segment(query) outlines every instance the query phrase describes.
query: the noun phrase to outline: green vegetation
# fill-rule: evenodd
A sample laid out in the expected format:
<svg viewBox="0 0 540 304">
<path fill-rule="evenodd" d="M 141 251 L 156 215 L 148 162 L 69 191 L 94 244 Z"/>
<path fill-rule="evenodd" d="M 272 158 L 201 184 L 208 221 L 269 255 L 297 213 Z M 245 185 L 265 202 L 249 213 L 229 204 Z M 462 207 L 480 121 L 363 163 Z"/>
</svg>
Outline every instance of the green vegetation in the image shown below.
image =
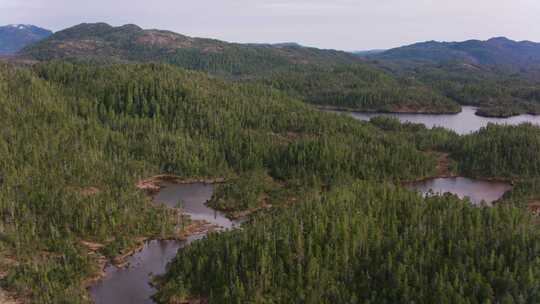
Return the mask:
<svg viewBox="0 0 540 304">
<path fill-rule="evenodd" d="M 538 156 L 540 149 L 540 128 L 529 124 L 524 124 L 517 126 L 503 126 L 491 124 L 476 133 L 462 137 L 455 145 L 452 155 L 460 164 L 460 171 L 469 176 L 495 178 L 516 179 L 523 178 L 540 177 L 540 159 Z"/>
<path fill-rule="evenodd" d="M 522 180 L 517 183 L 512 190 L 506 193 L 502 199 L 502 203 L 510 204 L 516 206 L 523 208 L 527 208 L 530 203 L 540 204 L 540 178 L 536 177 L 536 178 Z"/>
<path fill-rule="evenodd" d="M 21 57 L 44 61 L 59 59 L 97 64 L 159 62 L 171 64 L 183 68 L 205 72 L 229 79 L 268 84 L 292 94 L 297 98 L 313 104 L 350 110 L 365 111 L 432 113 L 454 113 L 460 110 L 460 104 L 480 106 L 479 115 L 494 117 L 507 117 L 526 113 L 540 114 L 540 94 L 538 87 L 540 81 L 538 48 L 540 44 L 530 44 L 499 38 L 486 41 L 468 41 L 460 43 L 427 42 L 368 55 L 369 60 L 345 52 L 304 47 L 294 44 L 267 45 L 263 44 L 240 44 L 208 39 L 188 37 L 168 31 L 156 30 L 144 30 L 134 24 L 114 27 L 104 23 L 78 25 L 58 32 L 47 39 L 26 48 L 20 53 Z"/>
<path fill-rule="evenodd" d="M 278 192 L 280 187 L 268 175 L 261 171 L 251 171 L 242 174 L 233 181 L 230 181 L 223 185 L 218 185 L 214 193 L 213 201 L 209 202 L 211 207 L 217 210 L 225 211 L 229 212 L 234 211 L 240 211 L 258 208 L 265 204 L 268 204 L 269 194 L 274 194 L 274 192 Z"/>
<path fill-rule="evenodd" d="M 360 111 L 433 113 L 456 113 L 460 111 L 460 106 L 456 103 L 416 81 L 407 81 L 396 79 L 387 74 L 369 67 L 363 64 L 349 64 L 345 66 L 340 66 L 328 68 L 320 67 L 298 67 L 294 69 L 280 70 L 265 77 L 265 83 L 290 93 L 310 103 L 322 106 L 328 106 L 340 109 Z"/>
<path fill-rule="evenodd" d="M 151 204 L 142 193 L 136 191 L 134 184 L 138 176 L 153 170 L 148 165 L 145 169 L 140 162 L 123 156 L 114 146 L 121 145 L 122 134 L 95 120 L 86 118 L 78 114 L 76 109 L 83 110 L 74 98 L 68 98 L 52 84 L 38 77 L 30 70 L 16 69 L 1 65 L 0 73 L 0 261 L 8 258 L 15 259 L 16 264 L 10 267 L 7 277 L 2 283 L 7 288 L 38 303 L 70 303 L 79 302 L 84 292 L 81 286 L 84 280 L 97 270 L 95 258 L 89 256 L 81 241 L 94 241 L 106 243 L 112 238 L 111 231 L 115 231 L 118 237 L 130 238 L 147 235 L 164 235 L 172 232 L 173 224 L 166 211 Z M 96 186 L 99 191 L 92 194 L 87 190 Z"/>
<path fill-rule="evenodd" d="M 84 281 L 97 272 L 97 257 L 87 242 L 104 245 L 98 252 L 111 259 L 131 248 L 139 237 L 172 236 L 177 219 L 172 212 L 155 205 L 135 187 L 138 180 L 163 173 L 184 177 L 226 177 L 229 183 L 218 186 L 211 205 L 218 209 L 238 214 L 278 206 L 259 214 L 242 230 L 212 236 L 181 252 L 164 278 L 157 298 L 163 302 L 197 296 L 219 303 L 361 302 L 378 303 L 416 302 L 499 303 L 538 302 L 538 231 L 530 215 L 522 210 L 530 200 L 538 199 L 540 128 L 527 125 L 513 127 L 492 125 L 466 137 L 440 128 L 430 130 L 419 124 L 401 124 L 396 119 L 380 117 L 362 123 L 350 117 L 317 111 L 303 102 L 366 110 L 409 111 L 457 110 L 456 103 L 427 88 L 425 79 L 394 78 L 353 61 L 345 54 L 290 46 L 242 46 L 207 40 L 195 40 L 167 32 L 143 31 L 133 26 L 114 28 L 95 24 L 59 34 L 32 49 L 47 57 L 59 47 L 78 60 L 43 62 L 27 68 L 0 64 L 0 263 L 8 273 L 0 282 L 2 287 L 37 303 L 87 303 Z M 471 177 L 515 179 L 517 186 L 496 209 L 476 208 L 454 197 L 423 198 L 395 184 L 455 171 Z M 79 42 L 85 29 L 103 46 L 92 56 L 70 52 L 70 44 Z M 136 61 L 165 61 L 173 64 L 140 64 Z M 215 74 L 183 70 L 179 66 Z M 174 53 L 165 52 L 172 44 Z"/>
<path fill-rule="evenodd" d="M 435 64 L 404 61 L 374 61 L 371 66 L 391 71 L 394 77 L 409 79 L 413 79 L 434 91 L 462 105 L 471 105 L 480 107 L 478 115 L 493 117 L 507 117 L 526 113 L 535 114 L 540 114 L 540 98 L 538 87 L 540 80 L 538 68 L 524 69 L 519 70 L 504 66 L 484 66 L 461 61 L 442 62 Z"/>
<path fill-rule="evenodd" d="M 102 252 L 110 257 L 125 250 L 140 236 L 165 236 L 173 233 L 174 217 L 162 208 L 153 205 L 147 197 L 135 188 L 137 180 L 160 173 L 182 176 L 241 176 L 253 171 L 266 171 L 285 195 L 297 189 L 320 189 L 320 185 L 351 178 L 402 181 L 433 174 L 436 159 L 421 152 L 405 138 L 383 132 L 367 123 L 360 123 L 351 118 L 316 111 L 281 92 L 259 85 L 241 85 L 164 65 L 116 65 L 100 66 L 53 62 L 24 69 L 0 64 L 0 260 L 15 259 L 15 264 L 8 267 L 8 276 L 1 281 L 3 288 L 14 291 L 36 303 L 84 303 L 83 281 L 96 271 L 96 261 L 82 241 L 96 242 L 106 245 Z"/>
<path fill-rule="evenodd" d="M 167 31 L 151 30 L 144 30 L 134 25 L 115 27 L 102 23 L 95 24 L 82 24 L 56 33 L 48 39 L 23 50 L 21 56 L 44 61 L 56 59 L 103 64 L 123 62 L 161 62 L 192 70 L 202 71 L 225 78 L 238 81 L 268 84 L 293 94 L 300 99 L 319 105 L 334 106 L 356 110 L 406 112 L 459 112 L 459 105 L 424 85 L 417 82 L 397 79 L 380 70 L 372 68 L 356 56 L 345 52 L 332 50 L 322 50 L 294 45 L 275 45 L 235 44 L 216 40 L 188 37 Z"/>
<path fill-rule="evenodd" d="M 473 75 L 477 72 L 468 73 L 464 70 L 461 79 L 449 79 L 436 83 L 427 74 L 423 78 L 427 84 L 431 84 L 434 89 L 438 90 L 446 96 L 462 104 L 479 106 L 481 108 L 477 111 L 477 115 L 491 117 L 508 117 L 527 113 L 536 115 L 540 115 L 540 92 L 538 89 L 538 82 L 527 79 L 531 77 L 526 74 L 517 77 L 509 72 L 495 70 L 481 73 L 493 73 L 493 75 L 484 76 L 476 78 Z M 452 76 L 445 76 L 449 78 Z"/>
<path fill-rule="evenodd" d="M 509 303 L 534 303 L 540 301 L 538 289 L 540 270 L 539 250 L 540 232 L 530 215 L 514 207 L 477 208 L 452 196 L 425 199 L 414 193 L 390 185 L 359 182 L 349 186 L 338 187 L 323 196 L 309 195 L 300 203 L 278 213 L 255 218 L 253 224 L 236 231 L 210 235 L 208 240 L 197 242 L 180 252 L 161 281 L 162 286 L 156 298 L 160 303 L 181 302 L 189 298 L 207 299 L 211 303 Z"/>
</svg>

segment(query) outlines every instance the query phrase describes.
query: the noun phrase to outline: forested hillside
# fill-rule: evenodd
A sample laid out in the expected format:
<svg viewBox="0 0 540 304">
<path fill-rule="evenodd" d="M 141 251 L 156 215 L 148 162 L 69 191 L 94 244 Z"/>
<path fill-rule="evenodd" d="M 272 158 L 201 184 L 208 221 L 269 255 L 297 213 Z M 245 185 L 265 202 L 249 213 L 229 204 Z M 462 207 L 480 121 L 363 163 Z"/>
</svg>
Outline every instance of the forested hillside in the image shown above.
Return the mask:
<svg viewBox="0 0 540 304">
<path fill-rule="evenodd" d="M 381 60 L 405 60 L 429 62 L 436 63 L 456 61 L 465 62 L 471 64 L 512 66 L 519 68 L 525 68 L 540 67 L 540 44 L 529 41 L 514 41 L 504 37 L 496 37 L 485 41 L 475 40 L 471 40 L 460 42 L 443 42 L 431 41 L 418 43 L 368 55 L 369 56 Z"/>
<path fill-rule="evenodd" d="M 433 42 L 421 43 L 371 54 L 366 57 L 339 51 L 304 47 L 294 43 L 274 44 L 237 44 L 212 39 L 194 38 L 163 30 L 145 30 L 135 25 L 114 27 L 104 23 L 78 25 L 56 33 L 44 41 L 26 48 L 20 52 L 19 58 L 45 61 L 55 59 L 91 62 L 95 64 L 157 62 L 168 63 L 183 68 L 205 72 L 229 79 L 267 84 L 283 90 L 306 102 L 345 110 L 395 112 L 432 113 L 454 113 L 460 110 L 459 104 L 480 106 L 478 114 L 485 116 L 506 117 L 525 113 L 540 114 L 540 96 L 538 90 L 540 79 L 540 57 L 535 54 L 539 44 L 528 42 L 517 42 L 502 38 L 485 41 L 471 41 L 451 43 Z"/>
<path fill-rule="evenodd" d="M 272 211 L 263 213 L 242 230 L 210 238 L 181 253 L 162 283 L 159 301 L 198 296 L 221 302 L 351 301 L 392 302 L 444 298 L 450 301 L 491 302 L 536 301 L 538 264 L 536 246 L 538 230 L 523 206 L 538 195 L 535 188 L 538 171 L 534 164 L 539 128 L 530 126 L 508 127 L 491 126 L 477 133 L 461 137 L 452 132 L 381 118 L 362 123 L 350 117 L 317 111 L 282 91 L 260 84 L 243 84 L 163 64 L 121 64 L 95 65 L 83 63 L 51 62 L 25 67 L 0 64 L 0 243 L 1 287 L 34 303 L 87 303 L 84 282 L 98 271 L 97 256 L 89 254 L 88 242 L 105 245 L 99 252 L 111 258 L 132 247 L 140 237 L 172 236 L 177 217 L 154 204 L 134 186 L 143 178 L 166 173 L 184 177 L 227 177 L 231 183 L 218 187 L 213 205 L 222 210 L 238 212 L 273 205 Z M 437 175 L 438 153 L 450 153 L 458 171 L 467 175 L 519 179 L 519 185 L 506 199 L 509 203 L 491 210 L 475 208 L 452 197 L 425 199 L 400 187 L 401 183 Z M 195 272 L 190 271 L 212 268 L 214 272 Z"/>
<path fill-rule="evenodd" d="M 90 61 L 94 63 L 143 62 L 162 62 L 188 69 L 200 71 L 239 81 L 258 82 L 272 85 L 291 93 L 307 102 L 356 110 L 407 112 L 458 112 L 460 107 L 456 103 L 420 83 L 413 81 L 402 81 L 367 65 L 355 55 L 344 52 L 303 47 L 295 44 L 266 45 L 262 44 L 238 44 L 209 39 L 193 38 L 171 32 L 158 30 L 144 30 L 134 25 L 115 27 L 102 23 L 95 24 L 82 24 L 56 33 L 48 39 L 38 44 L 25 49 L 19 54 L 23 57 L 40 60 L 63 59 L 75 61 Z"/>
<path fill-rule="evenodd" d="M 131 247 L 139 236 L 170 236 L 174 222 L 167 211 L 153 205 L 134 185 L 139 179 L 162 173 L 171 173 L 182 177 L 207 176 L 233 177 L 254 171 L 262 171 L 277 184 L 277 191 L 297 198 L 306 193 L 319 192 L 321 185 L 351 178 L 403 181 L 433 174 L 436 159 L 421 152 L 405 138 L 385 133 L 366 123 L 360 123 L 351 118 L 316 111 L 283 93 L 263 86 L 232 83 L 165 65 L 116 65 L 100 66 L 54 62 L 23 68 L 0 64 L 0 262 L 7 275 L 1 282 L 4 288 L 37 303 L 85 303 L 84 281 L 98 270 L 96 258 L 82 241 L 105 244 L 102 253 L 111 257 Z"/>
<path fill-rule="evenodd" d="M 395 78 L 363 65 L 350 65 L 329 68 L 317 67 L 298 67 L 294 69 L 276 71 L 270 75 L 264 77 L 264 83 L 268 84 L 314 104 L 332 109 L 366 111 L 414 113 L 456 113 L 461 110 L 459 105 L 454 101 L 434 91 L 424 84 L 412 79 Z"/>
<path fill-rule="evenodd" d="M 506 126 L 490 125 L 476 133 L 464 137 L 456 143 L 453 155 L 459 161 L 461 169 L 464 173 L 470 176 L 513 179 L 522 178 L 540 177 L 540 128 L 529 124 L 525 124 L 518 126 Z"/>
<path fill-rule="evenodd" d="M 156 297 L 159 303 L 183 303 L 189 299 L 220 303 L 532 303 L 540 301 L 538 288 L 540 271 L 539 247 L 540 233 L 531 216 L 511 207 L 477 208 L 452 196 L 424 199 L 418 194 L 389 185 L 359 182 L 352 185 L 339 187 L 324 196 L 307 196 L 300 203 L 272 216 L 257 217 L 252 224 L 241 230 L 210 236 L 208 240 L 196 243 L 180 252 L 161 281 L 162 286 Z"/>
<path fill-rule="evenodd" d="M 373 66 L 387 71 L 396 77 L 412 78 L 458 103 L 465 105 L 473 105 L 481 107 L 477 114 L 485 116 L 506 117 L 525 113 L 540 114 L 540 96 L 538 90 L 540 82 L 540 44 L 526 41 L 517 42 L 502 38 L 495 38 L 487 41 L 445 42 L 425 42 L 397 48 L 367 56 Z"/>
<path fill-rule="evenodd" d="M 397 73 L 403 76 L 408 75 L 414 77 L 421 82 L 460 104 L 478 106 L 480 108 L 477 114 L 484 116 L 505 117 L 527 113 L 536 115 L 540 114 L 540 98 L 539 87 L 540 83 L 539 70 L 517 71 L 502 67 L 491 67 L 470 65 L 460 62 L 453 62 L 435 66 L 430 64 L 413 67 L 414 69 L 409 68 Z"/>
<path fill-rule="evenodd" d="M 419 124 L 401 124 L 396 118 L 373 118 L 370 123 L 389 134 L 406 139 L 422 150 L 449 154 L 457 163 L 456 172 L 468 176 L 513 180 L 516 186 L 494 208 L 476 207 L 451 195 L 426 198 L 393 185 L 368 182 L 353 182 L 338 186 L 323 194 L 309 193 L 298 203 L 284 210 L 256 217 L 251 224 L 238 231 L 212 235 L 204 242 L 199 242 L 180 252 L 166 275 L 159 279 L 160 291 L 154 298 L 160 303 L 203 300 L 212 303 L 440 303 L 532 303 L 540 301 L 536 278 L 540 269 L 538 246 L 540 236 L 537 221 L 525 207 L 540 200 L 538 156 L 538 143 L 540 128 L 531 125 L 511 126 L 490 125 L 471 135 L 461 136 L 441 128 L 430 130 Z M 237 188 L 228 186 L 217 195 L 225 206 L 233 205 L 231 201 L 242 202 L 235 189 L 246 190 L 246 179 L 236 182 Z M 256 175 L 248 180 L 260 180 Z M 260 187 L 255 190 L 269 191 Z"/>
</svg>

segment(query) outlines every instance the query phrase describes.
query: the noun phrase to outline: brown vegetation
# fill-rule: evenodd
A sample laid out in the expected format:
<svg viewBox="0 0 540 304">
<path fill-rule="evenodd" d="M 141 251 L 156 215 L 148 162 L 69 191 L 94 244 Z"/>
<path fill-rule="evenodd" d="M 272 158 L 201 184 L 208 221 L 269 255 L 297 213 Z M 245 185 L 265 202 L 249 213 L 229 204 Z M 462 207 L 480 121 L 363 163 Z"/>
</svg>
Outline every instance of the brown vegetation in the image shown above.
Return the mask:
<svg viewBox="0 0 540 304">
<path fill-rule="evenodd" d="M 533 201 L 528 204 L 528 209 L 536 216 L 540 215 L 540 201 Z"/>
</svg>

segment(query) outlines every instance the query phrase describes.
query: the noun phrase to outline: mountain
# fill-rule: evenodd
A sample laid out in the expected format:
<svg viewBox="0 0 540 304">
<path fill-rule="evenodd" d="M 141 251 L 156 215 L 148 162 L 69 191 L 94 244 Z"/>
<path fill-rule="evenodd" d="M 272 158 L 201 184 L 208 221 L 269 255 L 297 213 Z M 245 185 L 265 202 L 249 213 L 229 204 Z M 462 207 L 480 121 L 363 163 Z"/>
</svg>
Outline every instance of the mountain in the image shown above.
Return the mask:
<svg viewBox="0 0 540 304">
<path fill-rule="evenodd" d="M 476 113 L 483 116 L 506 117 L 527 113 L 536 115 L 540 115 L 540 43 L 525 41 L 517 42 L 504 37 L 497 37 L 486 41 L 472 40 L 461 42 L 443 42 L 431 41 L 418 43 L 388 50 L 381 53 L 362 56 L 374 68 L 383 70 L 397 78 L 413 79 L 425 85 L 456 102 L 463 105 L 473 105 L 481 108 Z"/>
<path fill-rule="evenodd" d="M 387 50 L 381 49 L 374 49 L 372 50 L 367 50 L 357 51 L 353 51 L 352 53 L 363 57 L 366 56 L 378 54 L 385 52 Z"/>
<path fill-rule="evenodd" d="M 414 44 L 393 49 L 377 54 L 371 55 L 370 58 L 381 60 L 404 60 L 425 62 L 440 63 L 454 61 L 466 62 L 470 64 L 489 65 L 498 65 L 511 66 L 521 68 L 529 68 L 532 66 L 540 67 L 540 43 L 525 41 L 517 42 L 504 37 L 497 37 L 486 41 L 474 40 L 470 40 L 462 42 L 443 42 L 431 41 Z"/>
<path fill-rule="evenodd" d="M 27 46 L 42 40 L 48 37 L 53 34 L 50 30 L 44 29 L 33 25 L 13 24 L 14 25 L 0 26 L 0 55 L 10 55 L 14 54 L 23 48 Z"/>
<path fill-rule="evenodd" d="M 103 23 L 81 24 L 56 33 L 46 40 L 22 50 L 21 55 L 40 60 L 59 59 L 90 59 L 102 61 L 129 62 L 162 61 L 190 69 L 207 71 L 213 73 L 237 76 L 258 73 L 281 67 L 288 67 L 292 65 L 307 65 L 348 64 L 360 61 L 354 55 L 339 51 L 314 49 L 288 43 L 275 45 L 230 43 L 213 39 L 194 38 L 168 31 L 151 29 L 145 30 L 133 24 L 116 27 Z"/>
<path fill-rule="evenodd" d="M 194 38 L 168 31 L 151 29 L 146 30 L 134 25 L 114 27 L 104 23 L 94 24 L 81 24 L 58 32 L 41 42 L 23 49 L 19 55 L 23 58 L 45 61 L 53 59 L 63 59 L 71 61 L 89 61 L 93 63 L 130 62 L 164 62 L 187 69 L 201 71 L 234 80 L 260 83 L 277 88 L 307 102 L 341 109 L 400 112 L 459 112 L 459 105 L 424 86 L 413 81 L 403 82 L 384 72 L 367 65 L 364 59 L 347 52 L 304 47 L 294 43 L 268 44 L 248 44 L 230 43 L 213 39 Z"/>
</svg>

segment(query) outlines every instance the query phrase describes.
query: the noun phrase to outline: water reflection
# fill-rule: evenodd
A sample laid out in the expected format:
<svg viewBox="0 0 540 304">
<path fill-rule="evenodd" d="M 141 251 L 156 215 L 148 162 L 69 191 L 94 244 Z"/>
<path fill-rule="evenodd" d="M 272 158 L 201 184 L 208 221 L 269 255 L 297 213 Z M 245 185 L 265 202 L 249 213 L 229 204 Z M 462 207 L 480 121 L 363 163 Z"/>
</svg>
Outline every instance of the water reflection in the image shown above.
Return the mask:
<svg viewBox="0 0 540 304">
<path fill-rule="evenodd" d="M 119 268 L 112 266 L 106 267 L 106 278 L 90 288 L 90 293 L 95 302 L 99 304 L 125 304 L 152 303 L 151 297 L 156 291 L 150 284 L 151 276 L 165 274 L 167 264 L 176 256 L 178 250 L 196 240 L 202 239 L 205 235 L 190 236 L 187 241 L 162 241 L 154 240 L 146 243 L 143 249 L 128 259 L 129 268 Z M 209 208 L 204 204 L 213 196 L 214 185 L 198 183 L 184 185 L 168 184 L 155 196 L 154 201 L 158 203 L 163 203 L 175 208 L 180 202 L 184 211 L 196 220 L 205 220 L 211 223 L 227 228 L 236 227 L 239 223 L 228 220 L 224 215 Z"/>
<path fill-rule="evenodd" d="M 469 197 L 471 201 L 476 204 L 480 204 L 483 201 L 489 205 L 493 202 L 499 199 L 508 191 L 513 188 L 510 184 L 502 182 L 477 180 L 460 177 L 453 178 L 438 178 L 409 184 L 408 187 L 419 191 L 425 194 L 433 193 L 436 194 L 442 194 L 448 192 L 452 193 L 462 198 Z"/>
<path fill-rule="evenodd" d="M 461 113 L 455 114 L 445 114 L 441 115 L 425 114 L 399 114 L 368 113 L 353 112 L 349 114 L 356 119 L 366 121 L 377 116 L 388 116 L 398 118 L 400 121 L 405 122 L 420 123 L 425 125 L 429 128 L 438 127 L 443 127 L 454 131 L 459 134 L 468 134 L 476 131 L 490 123 L 516 125 L 527 122 L 540 125 L 540 116 L 528 115 L 528 114 L 516 116 L 508 118 L 492 118 L 482 117 L 475 115 L 477 108 L 469 106 L 464 106 Z M 339 112 L 343 114 L 348 112 Z"/>
</svg>

